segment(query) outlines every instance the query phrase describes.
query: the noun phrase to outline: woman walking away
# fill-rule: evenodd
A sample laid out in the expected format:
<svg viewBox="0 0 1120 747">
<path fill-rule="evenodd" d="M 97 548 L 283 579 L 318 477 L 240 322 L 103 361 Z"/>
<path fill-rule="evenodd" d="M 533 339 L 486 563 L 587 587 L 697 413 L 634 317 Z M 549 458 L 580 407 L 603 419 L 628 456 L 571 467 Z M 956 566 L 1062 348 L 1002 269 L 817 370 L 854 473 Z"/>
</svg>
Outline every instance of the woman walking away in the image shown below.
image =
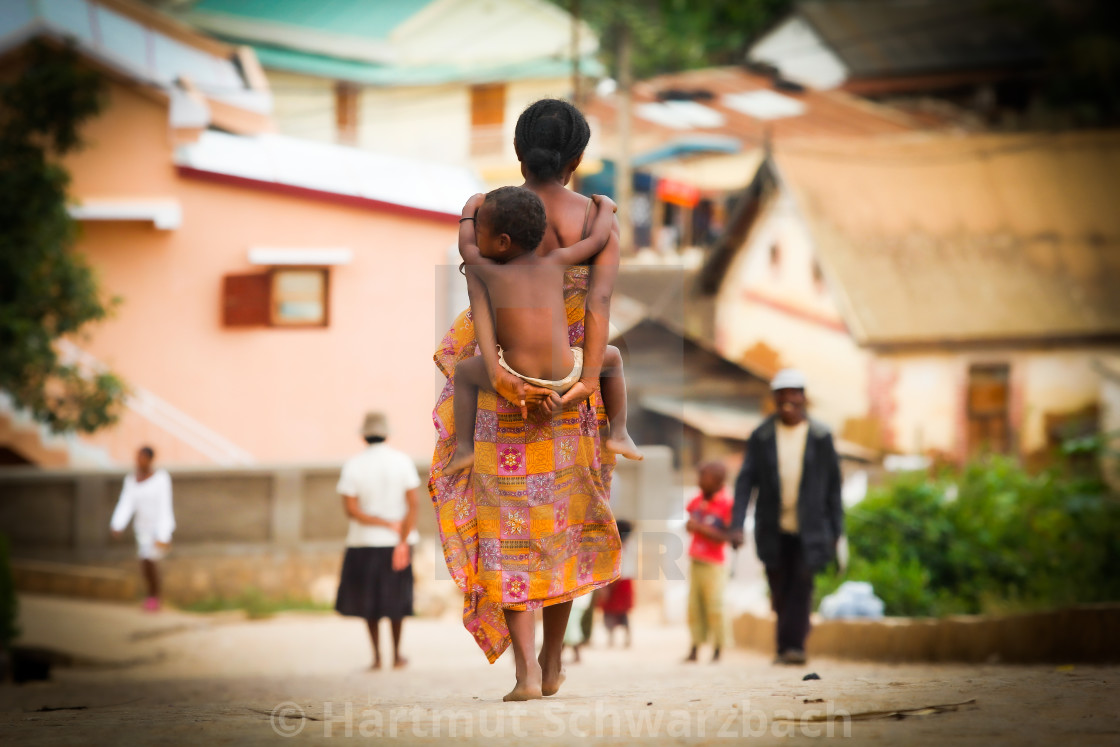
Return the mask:
<svg viewBox="0 0 1120 747">
<path fill-rule="evenodd" d="M 390 619 L 393 648 L 393 667 L 399 669 L 408 664 L 400 652 L 403 618 L 413 614 L 413 570 L 411 564 L 411 548 L 419 539 L 415 526 L 420 481 L 415 465 L 408 456 L 385 443 L 389 435 L 388 421 L 384 413 L 372 412 L 366 415 L 361 434 L 368 447 L 344 464 L 337 488 L 343 500 L 343 508 L 350 522 L 335 609 L 343 615 L 360 617 L 366 621 L 373 651 L 372 669 L 380 669 L 379 622 L 384 616 Z"/>
<path fill-rule="evenodd" d="M 169 549 L 175 524 L 172 502 L 172 489 L 170 475 L 163 469 L 154 470 L 155 452 L 150 446 L 143 446 L 137 451 L 135 472 L 127 475 L 110 524 L 113 536 L 119 538 L 132 519 L 141 568 L 148 589 L 143 609 L 154 612 L 160 610 L 160 587 L 157 563 Z"/>
<path fill-rule="evenodd" d="M 465 596 L 464 624 L 491 663 L 512 645 L 517 683 L 504 699 L 523 700 L 556 694 L 562 684 L 561 651 L 573 600 L 611 583 L 618 576 L 620 541 L 608 500 L 615 455 L 605 448 L 600 431 L 609 425 L 598 391 L 608 335 L 609 300 L 618 268 L 619 247 L 616 233 L 587 266 L 572 267 L 565 273 L 564 300 L 569 346 L 584 346 L 584 365 L 580 379 L 559 404 L 556 392 L 532 386 L 499 365 L 494 319 L 484 284 L 467 276 L 472 307 L 459 316 L 434 356 L 438 366 L 448 379 L 433 412 L 438 438 L 429 482 L 448 570 Z M 582 114 L 568 102 L 548 98 L 531 105 L 517 120 L 515 144 L 527 188 L 544 204 L 547 224 L 538 254 L 572 246 L 584 238 L 596 215 L 589 199 L 564 188 L 582 157 L 591 132 Z M 496 394 L 484 391 L 478 394 L 473 468 L 453 473 L 448 470 L 457 444 L 453 413 L 456 363 L 480 353 Z M 534 613 L 542 608 L 544 641 L 539 654 L 536 650 Z M 616 416 L 611 425 L 621 428 L 624 422 Z M 526 415 L 532 405 L 538 418 Z"/>
</svg>

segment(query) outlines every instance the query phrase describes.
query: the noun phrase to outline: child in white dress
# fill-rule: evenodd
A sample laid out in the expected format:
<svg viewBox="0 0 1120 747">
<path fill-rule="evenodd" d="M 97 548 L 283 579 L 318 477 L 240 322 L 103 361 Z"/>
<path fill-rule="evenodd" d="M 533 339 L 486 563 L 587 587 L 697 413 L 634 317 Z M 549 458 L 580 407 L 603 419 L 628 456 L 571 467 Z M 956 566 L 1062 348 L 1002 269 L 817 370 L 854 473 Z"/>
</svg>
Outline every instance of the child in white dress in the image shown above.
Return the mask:
<svg viewBox="0 0 1120 747">
<path fill-rule="evenodd" d="M 110 525 L 114 537 L 120 537 L 128 524 L 132 521 L 142 570 L 147 586 L 147 595 L 144 605 L 145 610 L 156 611 L 160 608 L 158 570 L 156 564 L 164 555 L 169 548 L 175 524 L 172 502 L 172 491 L 170 475 L 163 469 L 153 470 L 154 452 L 151 447 L 145 446 L 138 450 L 136 458 L 136 471 L 126 476 L 120 497 L 112 516 Z"/>
</svg>

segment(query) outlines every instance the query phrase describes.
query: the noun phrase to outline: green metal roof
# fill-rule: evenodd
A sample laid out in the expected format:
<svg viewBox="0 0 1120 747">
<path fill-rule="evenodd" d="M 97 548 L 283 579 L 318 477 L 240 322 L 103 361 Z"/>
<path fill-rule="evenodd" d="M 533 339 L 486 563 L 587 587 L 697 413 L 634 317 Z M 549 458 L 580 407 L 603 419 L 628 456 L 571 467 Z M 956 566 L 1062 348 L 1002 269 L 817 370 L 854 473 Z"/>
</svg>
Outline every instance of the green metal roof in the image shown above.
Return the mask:
<svg viewBox="0 0 1120 747">
<path fill-rule="evenodd" d="M 401 24 L 435 0 L 200 0 L 191 6 L 190 12 L 218 13 L 245 19 L 284 24 L 321 32 L 362 37 L 372 40 L 384 40 Z"/>
<path fill-rule="evenodd" d="M 466 81 L 482 82 L 534 78 L 563 77 L 571 74 L 571 62 L 568 58 L 549 57 L 501 64 L 464 66 L 455 64 L 443 64 L 420 66 L 385 66 L 364 62 L 308 53 L 289 49 L 252 44 L 261 65 L 265 68 L 299 73 L 376 86 L 432 85 L 449 82 Z M 604 75 L 604 68 L 596 58 L 589 56 L 581 60 L 580 69 L 584 75 L 598 77 Z"/>
</svg>

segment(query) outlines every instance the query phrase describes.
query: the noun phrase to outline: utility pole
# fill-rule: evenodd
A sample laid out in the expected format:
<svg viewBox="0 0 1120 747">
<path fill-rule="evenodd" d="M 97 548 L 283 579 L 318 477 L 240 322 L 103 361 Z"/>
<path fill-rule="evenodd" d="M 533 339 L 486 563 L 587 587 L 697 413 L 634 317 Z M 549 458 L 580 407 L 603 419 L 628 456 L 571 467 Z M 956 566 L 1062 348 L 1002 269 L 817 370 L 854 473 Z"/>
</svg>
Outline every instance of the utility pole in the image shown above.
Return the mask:
<svg viewBox="0 0 1120 747">
<path fill-rule="evenodd" d="M 578 108 L 581 103 L 580 40 L 580 15 L 581 11 L 580 0 L 571 0 L 570 6 L 571 22 L 571 46 L 572 88 L 572 103 Z"/>
<path fill-rule="evenodd" d="M 623 21 L 619 28 L 617 47 L 617 102 L 618 106 L 616 142 L 615 179 L 615 195 L 620 232 L 620 248 L 622 254 L 630 254 L 634 251 L 631 212 L 633 178 L 631 164 L 631 121 L 632 111 L 631 38 L 629 26 Z"/>
<path fill-rule="evenodd" d="M 580 47 L 580 0 L 571 0 L 570 6 L 571 24 L 571 49 L 572 83 L 572 104 L 578 109 L 581 105 L 581 84 L 580 61 L 581 54 Z M 580 180 L 578 171 L 572 174 L 568 187 L 573 191 L 579 192 Z"/>
</svg>

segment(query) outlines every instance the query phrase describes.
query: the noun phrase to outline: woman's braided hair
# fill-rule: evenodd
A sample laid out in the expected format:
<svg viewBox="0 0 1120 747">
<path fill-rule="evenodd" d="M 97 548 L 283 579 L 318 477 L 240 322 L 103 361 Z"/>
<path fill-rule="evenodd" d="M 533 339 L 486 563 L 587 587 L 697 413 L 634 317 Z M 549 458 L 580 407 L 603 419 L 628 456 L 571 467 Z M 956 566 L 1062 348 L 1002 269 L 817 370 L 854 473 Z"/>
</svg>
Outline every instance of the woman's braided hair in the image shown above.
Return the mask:
<svg viewBox="0 0 1120 747">
<path fill-rule="evenodd" d="M 581 155 L 589 142 L 590 128 L 582 113 L 572 103 L 559 99 L 541 99 L 528 106 L 518 119 L 515 130 L 515 144 L 523 162 L 534 177 L 543 180 L 551 179 L 560 175 L 565 165 Z"/>
</svg>

